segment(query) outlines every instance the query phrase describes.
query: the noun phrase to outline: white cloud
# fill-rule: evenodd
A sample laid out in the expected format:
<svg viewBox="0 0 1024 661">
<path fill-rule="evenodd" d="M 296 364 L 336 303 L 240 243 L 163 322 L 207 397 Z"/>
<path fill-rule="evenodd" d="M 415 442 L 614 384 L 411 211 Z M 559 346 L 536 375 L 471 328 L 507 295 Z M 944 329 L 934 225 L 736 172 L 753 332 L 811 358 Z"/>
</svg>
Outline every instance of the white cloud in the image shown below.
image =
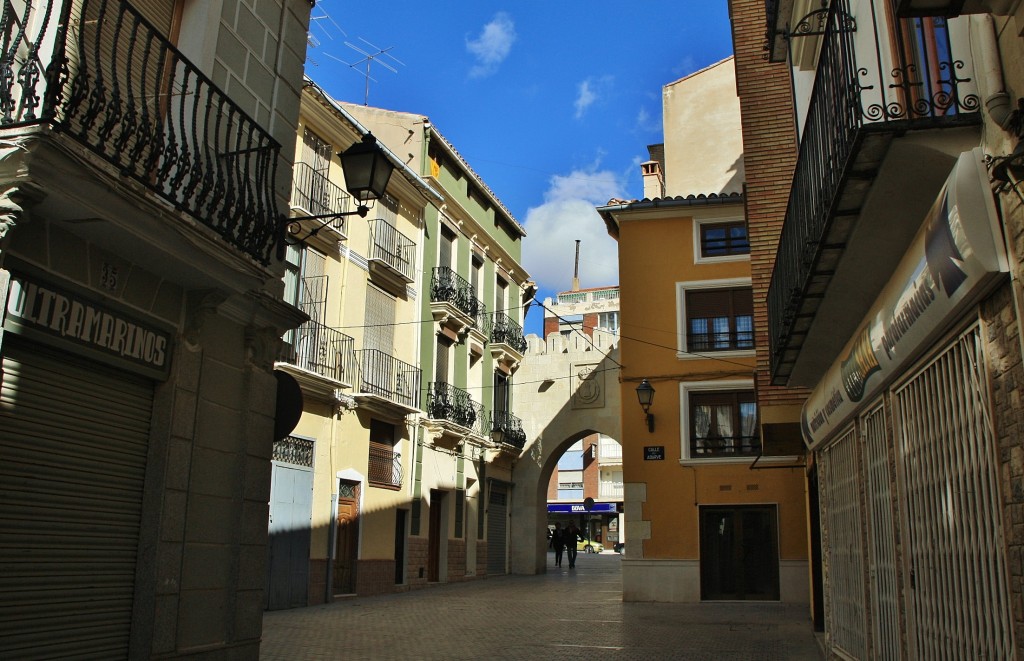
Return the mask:
<svg viewBox="0 0 1024 661">
<path fill-rule="evenodd" d="M 612 84 L 612 76 L 603 76 L 601 77 L 589 77 L 577 85 L 577 95 L 574 103 L 575 111 L 574 115 L 576 119 L 581 119 L 588 109 L 596 102 L 602 99 L 610 88 Z"/>
<path fill-rule="evenodd" d="M 553 176 L 541 206 L 530 208 L 526 214 L 525 225 L 528 234 L 524 241 L 523 254 L 524 266 L 542 290 L 563 291 L 571 287 L 575 258 L 575 240 L 581 240 L 580 257 L 580 279 L 582 287 L 594 287 L 618 284 L 617 244 L 608 234 L 595 206 L 603 206 L 610 198 L 619 196 L 622 186 L 615 172 L 578 170 L 566 175 Z"/>
<path fill-rule="evenodd" d="M 488 76 L 495 72 L 500 64 L 507 58 L 517 37 L 514 24 L 510 16 L 504 12 L 499 12 L 491 21 L 484 26 L 479 37 L 474 40 L 467 40 L 466 45 L 467 51 L 475 57 L 477 63 L 470 69 L 470 76 L 476 78 Z"/>
</svg>

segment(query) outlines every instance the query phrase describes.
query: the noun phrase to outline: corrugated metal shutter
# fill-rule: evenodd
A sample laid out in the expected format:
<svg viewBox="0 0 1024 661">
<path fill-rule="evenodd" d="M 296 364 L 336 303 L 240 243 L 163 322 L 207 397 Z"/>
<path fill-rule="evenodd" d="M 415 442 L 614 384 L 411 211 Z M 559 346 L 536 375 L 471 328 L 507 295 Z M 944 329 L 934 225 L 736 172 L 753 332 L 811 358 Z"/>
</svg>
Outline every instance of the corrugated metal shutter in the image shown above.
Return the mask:
<svg viewBox="0 0 1024 661">
<path fill-rule="evenodd" d="M 496 482 L 491 485 L 487 515 L 487 545 L 488 549 L 487 564 L 487 574 L 506 574 L 506 567 L 507 545 L 506 541 L 507 529 L 507 486 Z"/>
<path fill-rule="evenodd" d="M 147 380 L 32 345 L 18 345 L 6 339 L 0 405 L 0 568 L 0 658 L 126 658 L 128 651 L 143 491 L 152 405 L 152 384 Z"/>
</svg>

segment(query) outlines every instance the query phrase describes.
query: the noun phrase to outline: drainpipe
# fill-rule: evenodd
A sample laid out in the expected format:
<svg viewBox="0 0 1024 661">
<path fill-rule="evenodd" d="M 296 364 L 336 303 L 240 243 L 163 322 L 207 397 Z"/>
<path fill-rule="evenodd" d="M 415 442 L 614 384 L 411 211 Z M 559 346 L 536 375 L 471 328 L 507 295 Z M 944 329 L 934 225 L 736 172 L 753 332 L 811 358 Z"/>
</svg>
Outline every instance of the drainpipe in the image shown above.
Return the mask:
<svg viewBox="0 0 1024 661">
<path fill-rule="evenodd" d="M 976 48 L 976 60 L 980 65 L 980 78 L 986 95 L 985 106 L 991 119 L 1004 130 L 1008 129 L 1012 108 L 1010 97 L 1005 88 L 994 18 L 989 14 L 977 14 L 970 17 L 972 31 L 974 38 L 972 42 Z"/>
</svg>

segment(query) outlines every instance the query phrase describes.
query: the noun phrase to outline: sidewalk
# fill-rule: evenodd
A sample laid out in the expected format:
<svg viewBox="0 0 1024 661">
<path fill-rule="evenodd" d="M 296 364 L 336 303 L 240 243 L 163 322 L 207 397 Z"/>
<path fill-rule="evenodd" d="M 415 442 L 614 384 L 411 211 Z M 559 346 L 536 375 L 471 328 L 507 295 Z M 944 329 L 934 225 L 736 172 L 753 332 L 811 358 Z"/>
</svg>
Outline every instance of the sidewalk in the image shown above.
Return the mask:
<svg viewBox="0 0 1024 661">
<path fill-rule="evenodd" d="M 354 598 L 323 606 L 265 613 L 261 659 L 268 661 L 303 661 L 309 659 L 437 660 L 470 659 L 617 660 L 621 659 L 754 660 L 821 660 L 806 608 L 772 603 L 741 602 L 694 604 L 622 603 L 621 598 L 621 557 L 613 553 L 579 555 L 575 570 L 553 567 L 553 555 L 549 555 L 548 574 L 535 576 L 503 576 L 378 597 Z"/>
</svg>

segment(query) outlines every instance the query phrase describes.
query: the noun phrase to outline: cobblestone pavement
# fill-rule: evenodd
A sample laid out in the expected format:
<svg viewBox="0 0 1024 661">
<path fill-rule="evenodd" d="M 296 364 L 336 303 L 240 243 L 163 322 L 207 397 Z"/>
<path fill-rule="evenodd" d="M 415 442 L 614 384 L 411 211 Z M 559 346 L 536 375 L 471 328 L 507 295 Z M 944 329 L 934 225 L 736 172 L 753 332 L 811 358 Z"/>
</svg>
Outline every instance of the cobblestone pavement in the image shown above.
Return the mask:
<svg viewBox="0 0 1024 661">
<path fill-rule="evenodd" d="M 377 660 L 444 659 L 526 659 L 599 661 L 624 659 L 749 660 L 818 660 L 822 658 L 811 628 L 807 607 L 767 603 L 742 602 L 693 604 L 625 603 L 621 602 L 621 559 L 614 553 L 588 555 L 580 553 L 575 570 L 553 567 L 553 556 L 549 554 L 548 574 L 533 576 L 503 576 L 376 597 L 346 599 L 328 605 L 265 613 L 261 660 L 301 661 L 312 659 Z"/>
</svg>

